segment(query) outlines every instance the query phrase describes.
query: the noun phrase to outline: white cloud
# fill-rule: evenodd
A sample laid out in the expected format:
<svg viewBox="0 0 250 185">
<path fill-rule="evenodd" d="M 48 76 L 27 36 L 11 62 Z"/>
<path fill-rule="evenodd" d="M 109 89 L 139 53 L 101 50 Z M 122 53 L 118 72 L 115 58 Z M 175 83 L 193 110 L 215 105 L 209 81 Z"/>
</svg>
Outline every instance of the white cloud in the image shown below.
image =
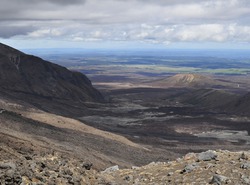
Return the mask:
<svg viewBox="0 0 250 185">
<path fill-rule="evenodd" d="M 128 41 L 158 43 L 167 44 L 177 42 L 250 42 L 250 1 L 248 0 L 162 0 L 85 0 L 76 0 L 70 1 L 62 0 L 58 1 L 48 0 L 43 1 L 33 0 L 28 0 L 21 3 L 17 0 L 2 0 L 0 10 L 0 25 L 5 25 L 6 29 L 0 29 L 0 37 L 4 38 L 13 37 L 35 39 L 33 38 L 46 39 L 57 39 L 88 42 L 93 41 Z M 11 29 L 11 34 L 7 34 L 7 31 Z"/>
<path fill-rule="evenodd" d="M 201 41 L 206 41 L 210 40 L 220 42 L 225 40 L 226 38 L 225 39 L 226 34 L 224 30 L 224 26 L 217 24 L 205 24 L 207 25 L 202 25 L 186 26 L 182 26 L 179 28 L 177 28 L 175 36 L 177 40 L 184 41 L 196 41 L 194 40 Z"/>
<path fill-rule="evenodd" d="M 38 38 L 49 37 L 58 37 L 62 35 L 62 34 L 59 30 L 55 29 L 40 29 L 42 30 L 37 30 L 28 34 L 28 37 Z"/>
</svg>

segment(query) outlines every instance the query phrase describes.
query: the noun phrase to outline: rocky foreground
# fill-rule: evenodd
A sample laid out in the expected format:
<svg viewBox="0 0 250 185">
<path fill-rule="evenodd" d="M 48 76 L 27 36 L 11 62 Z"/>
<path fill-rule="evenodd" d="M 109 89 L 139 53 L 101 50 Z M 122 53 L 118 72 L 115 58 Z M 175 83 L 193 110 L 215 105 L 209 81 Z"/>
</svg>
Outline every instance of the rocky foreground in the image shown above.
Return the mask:
<svg viewBox="0 0 250 185">
<path fill-rule="evenodd" d="M 142 167 L 131 167 L 131 169 L 121 169 L 117 166 L 111 167 L 103 171 L 97 171 L 93 169 L 92 163 L 78 160 L 70 158 L 66 158 L 62 155 L 55 153 L 46 153 L 39 155 L 30 156 L 21 154 L 15 157 L 15 160 L 8 160 L 8 156 L 1 157 L 0 166 L 0 184 L 24 184 L 22 185 L 31 184 L 48 184 L 50 185 L 57 184 L 96 185 L 94 184 L 113 185 L 135 184 L 139 185 L 146 184 L 158 185 L 173 184 L 214 184 L 218 185 L 225 184 L 250 184 L 250 152 L 232 152 L 220 150 L 216 151 L 208 151 L 196 154 L 194 153 L 190 153 L 174 161 L 164 162 L 154 162 Z M 1 148 L 2 153 L 5 148 Z"/>
</svg>

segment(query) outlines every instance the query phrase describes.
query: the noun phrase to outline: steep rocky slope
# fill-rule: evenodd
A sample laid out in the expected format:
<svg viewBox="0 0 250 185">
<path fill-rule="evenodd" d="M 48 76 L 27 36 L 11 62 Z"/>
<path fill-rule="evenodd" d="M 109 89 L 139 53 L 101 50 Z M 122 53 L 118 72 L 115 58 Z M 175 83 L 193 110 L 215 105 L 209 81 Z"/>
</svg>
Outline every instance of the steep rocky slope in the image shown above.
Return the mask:
<svg viewBox="0 0 250 185">
<path fill-rule="evenodd" d="M 135 164 L 140 165 L 146 164 L 156 158 L 166 160 L 170 157 L 164 155 L 160 150 L 146 146 L 143 146 L 132 142 L 124 137 L 97 129 L 86 125 L 80 121 L 70 118 L 49 113 L 39 110 L 35 107 L 29 107 L 18 104 L 14 102 L 7 101 L 0 98 L 0 133 L 1 141 L 0 145 L 8 149 L 7 152 L 11 151 L 11 155 L 5 155 L 0 149 L 0 158 L 6 156 L 6 159 L 16 158 L 19 154 L 19 153 L 27 155 L 40 155 L 41 151 L 45 151 L 45 153 L 51 153 L 56 152 L 68 158 L 72 158 L 85 161 L 89 161 L 93 163 L 95 169 L 101 169 L 116 164 L 124 167 Z M 166 151 L 169 155 L 172 153 Z"/>
<path fill-rule="evenodd" d="M 15 49 L 0 43 L 0 86 L 1 90 L 5 92 L 7 91 L 16 92 L 28 95 L 34 95 L 40 97 L 59 99 L 73 100 L 78 101 L 102 101 L 103 99 L 102 95 L 95 89 L 93 88 L 89 79 L 81 73 L 69 71 L 69 70 L 65 68 L 55 64 L 45 61 L 40 58 L 33 56 L 25 54 Z"/>
</svg>

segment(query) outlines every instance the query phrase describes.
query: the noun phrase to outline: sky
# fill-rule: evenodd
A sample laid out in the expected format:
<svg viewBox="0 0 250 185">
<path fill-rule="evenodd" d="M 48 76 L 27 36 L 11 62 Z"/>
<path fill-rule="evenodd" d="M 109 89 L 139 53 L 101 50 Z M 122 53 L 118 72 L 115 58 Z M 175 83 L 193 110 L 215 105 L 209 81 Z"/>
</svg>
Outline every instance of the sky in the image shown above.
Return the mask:
<svg viewBox="0 0 250 185">
<path fill-rule="evenodd" d="M 17 48 L 103 48 L 116 48 L 120 49 L 129 48 L 133 49 L 140 48 L 146 48 L 203 49 L 250 49 L 250 0 L 0 0 L 0 42 L 10 45 Z"/>
</svg>

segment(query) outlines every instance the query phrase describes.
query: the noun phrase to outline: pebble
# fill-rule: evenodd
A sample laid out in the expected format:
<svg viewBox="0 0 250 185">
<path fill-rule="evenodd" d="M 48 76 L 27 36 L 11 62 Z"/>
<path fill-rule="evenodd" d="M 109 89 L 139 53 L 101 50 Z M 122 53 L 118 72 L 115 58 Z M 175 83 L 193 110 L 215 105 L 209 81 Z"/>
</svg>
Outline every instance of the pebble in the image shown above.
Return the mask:
<svg viewBox="0 0 250 185">
<path fill-rule="evenodd" d="M 175 173 L 171 172 L 170 172 L 166 175 L 169 176 L 171 176 Z"/>
</svg>

